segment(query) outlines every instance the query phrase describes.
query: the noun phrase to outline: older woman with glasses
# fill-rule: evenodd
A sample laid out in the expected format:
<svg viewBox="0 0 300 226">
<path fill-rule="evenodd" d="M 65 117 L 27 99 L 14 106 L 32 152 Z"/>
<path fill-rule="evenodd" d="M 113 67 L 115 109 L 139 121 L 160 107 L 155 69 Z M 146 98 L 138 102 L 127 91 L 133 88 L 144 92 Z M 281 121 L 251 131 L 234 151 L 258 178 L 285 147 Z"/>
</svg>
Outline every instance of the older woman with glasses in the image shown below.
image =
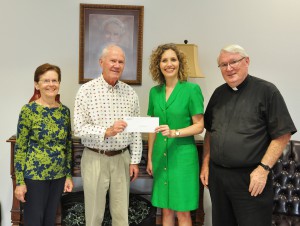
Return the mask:
<svg viewBox="0 0 300 226">
<path fill-rule="evenodd" d="M 71 174 L 71 131 L 70 112 L 68 108 L 60 103 L 57 97 L 59 90 L 61 78 L 61 72 L 59 67 L 49 64 L 43 64 L 36 69 L 34 79 L 35 92 L 29 103 L 23 106 L 20 113 L 17 129 L 17 134 L 14 159 L 16 178 L 16 184 L 15 195 L 18 200 L 24 204 L 24 225 L 29 226 L 53 226 L 55 223 L 55 218 L 58 205 L 63 192 L 71 192 L 73 185 Z"/>
</svg>

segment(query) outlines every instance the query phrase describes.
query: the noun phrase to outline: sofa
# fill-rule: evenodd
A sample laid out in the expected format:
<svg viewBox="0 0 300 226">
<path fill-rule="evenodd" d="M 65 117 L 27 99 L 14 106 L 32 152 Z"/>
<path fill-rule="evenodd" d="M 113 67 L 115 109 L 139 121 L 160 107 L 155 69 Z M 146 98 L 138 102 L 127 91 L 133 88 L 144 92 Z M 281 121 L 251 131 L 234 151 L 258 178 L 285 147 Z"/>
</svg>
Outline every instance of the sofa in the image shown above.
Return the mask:
<svg viewBox="0 0 300 226">
<path fill-rule="evenodd" d="M 300 141 L 291 140 L 286 147 L 282 155 L 277 162 L 273 168 L 273 184 L 274 192 L 273 213 L 272 226 L 300 226 Z"/>
</svg>

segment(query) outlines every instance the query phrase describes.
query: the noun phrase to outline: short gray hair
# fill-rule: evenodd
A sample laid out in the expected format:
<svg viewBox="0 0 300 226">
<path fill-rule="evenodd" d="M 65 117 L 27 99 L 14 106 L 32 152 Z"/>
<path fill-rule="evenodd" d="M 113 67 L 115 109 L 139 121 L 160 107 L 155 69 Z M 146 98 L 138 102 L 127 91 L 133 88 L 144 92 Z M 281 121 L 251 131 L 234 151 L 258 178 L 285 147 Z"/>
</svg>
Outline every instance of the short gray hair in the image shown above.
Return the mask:
<svg viewBox="0 0 300 226">
<path fill-rule="evenodd" d="M 245 50 L 244 48 L 239 45 L 235 44 L 230 44 L 232 45 L 225 46 L 225 47 L 221 49 L 220 54 L 223 52 L 236 53 L 240 54 L 243 57 L 249 57 L 249 56 Z M 219 57 L 218 55 L 217 62 L 219 61 Z"/>
<path fill-rule="evenodd" d="M 111 48 L 115 48 L 116 47 L 122 50 L 124 57 L 125 60 L 126 58 L 126 56 L 124 50 L 119 46 L 115 44 L 108 44 L 108 45 L 104 47 L 100 55 L 99 59 L 101 59 L 105 58 Z"/>
</svg>

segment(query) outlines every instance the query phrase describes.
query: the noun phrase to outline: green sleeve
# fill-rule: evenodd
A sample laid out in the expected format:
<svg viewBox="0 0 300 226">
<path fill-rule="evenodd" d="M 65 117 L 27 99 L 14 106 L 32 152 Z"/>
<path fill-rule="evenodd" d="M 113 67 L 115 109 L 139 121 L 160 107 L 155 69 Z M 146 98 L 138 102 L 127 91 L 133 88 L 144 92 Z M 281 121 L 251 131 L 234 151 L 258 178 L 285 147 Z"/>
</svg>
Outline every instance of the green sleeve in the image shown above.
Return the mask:
<svg viewBox="0 0 300 226">
<path fill-rule="evenodd" d="M 149 116 L 153 116 L 154 115 L 154 111 L 153 106 L 154 108 L 153 103 L 153 93 L 154 89 L 152 88 L 149 93 L 149 96 L 148 109 L 147 115 Z"/>
<path fill-rule="evenodd" d="M 68 178 L 72 178 L 72 174 L 71 176 L 72 170 L 72 142 L 71 125 L 70 112 L 68 109 L 69 114 L 68 121 L 69 119 L 68 126 L 68 135 L 66 145 L 67 145 L 66 150 L 67 148 L 67 172 L 66 177 Z"/>
<path fill-rule="evenodd" d="M 19 117 L 17 129 L 17 133 L 16 142 L 14 153 L 14 163 L 16 179 L 16 184 L 19 185 L 25 185 L 23 172 L 24 174 L 24 168 L 27 154 L 29 138 L 29 134 L 31 129 L 31 110 L 25 105 L 21 110 Z"/>
<path fill-rule="evenodd" d="M 194 85 L 192 89 L 191 90 L 190 100 L 189 105 L 189 109 L 192 116 L 196 115 L 197 114 L 204 114 L 204 98 L 200 87 L 198 86 L 200 85 Z"/>
</svg>

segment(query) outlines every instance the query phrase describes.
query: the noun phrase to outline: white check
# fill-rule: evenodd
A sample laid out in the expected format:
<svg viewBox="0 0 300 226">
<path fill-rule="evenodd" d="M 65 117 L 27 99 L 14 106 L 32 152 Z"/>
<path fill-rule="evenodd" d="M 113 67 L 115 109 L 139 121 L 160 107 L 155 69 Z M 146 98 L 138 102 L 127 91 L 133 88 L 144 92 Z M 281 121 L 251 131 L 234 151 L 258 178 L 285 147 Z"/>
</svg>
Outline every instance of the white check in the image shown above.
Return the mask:
<svg viewBox="0 0 300 226">
<path fill-rule="evenodd" d="M 150 133 L 154 133 L 155 129 L 155 128 L 159 126 L 159 118 L 157 117 L 125 117 L 124 120 L 127 124 L 127 126 L 124 131 L 125 132 L 141 132 Z"/>
</svg>

